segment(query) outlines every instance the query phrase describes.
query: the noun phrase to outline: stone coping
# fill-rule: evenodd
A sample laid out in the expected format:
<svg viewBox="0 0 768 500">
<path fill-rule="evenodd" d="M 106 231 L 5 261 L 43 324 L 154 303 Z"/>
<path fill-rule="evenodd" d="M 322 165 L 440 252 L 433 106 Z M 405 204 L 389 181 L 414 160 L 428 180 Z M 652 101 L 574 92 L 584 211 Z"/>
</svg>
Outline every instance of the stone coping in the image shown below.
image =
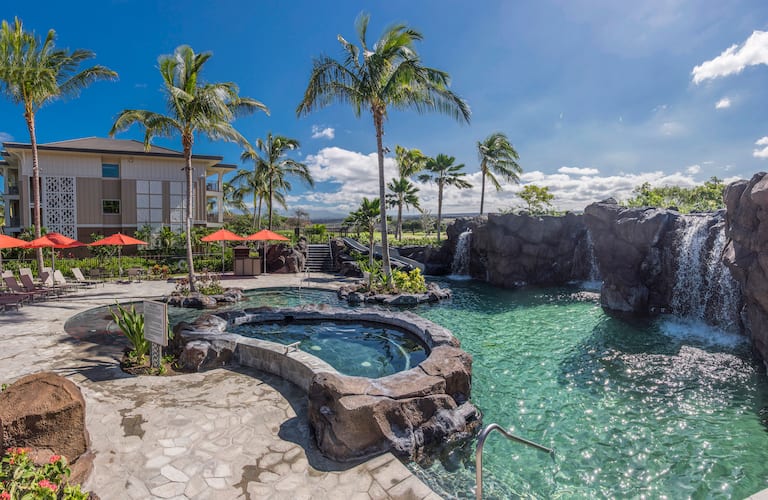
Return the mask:
<svg viewBox="0 0 768 500">
<path fill-rule="evenodd" d="M 192 324 L 181 323 L 179 331 L 185 343 L 197 341 L 207 342 L 215 353 L 215 357 L 208 365 L 221 365 L 231 361 L 277 375 L 293 383 L 308 393 L 314 375 L 321 373 L 331 373 L 340 377 L 361 378 L 342 374 L 328 363 L 311 354 L 283 344 L 227 332 L 227 327 L 250 323 L 259 323 L 293 321 L 316 321 L 329 320 L 345 322 L 365 322 L 395 327 L 416 336 L 428 349 L 428 356 L 420 365 L 428 361 L 434 362 L 435 348 L 443 346 L 460 348 L 460 341 L 447 329 L 408 311 L 391 312 L 377 309 L 353 310 L 324 305 L 311 304 L 297 307 L 275 308 L 267 307 L 247 308 L 242 311 L 228 311 L 201 316 Z M 418 366 L 374 380 L 385 386 L 400 380 L 409 372 L 422 373 Z"/>
</svg>

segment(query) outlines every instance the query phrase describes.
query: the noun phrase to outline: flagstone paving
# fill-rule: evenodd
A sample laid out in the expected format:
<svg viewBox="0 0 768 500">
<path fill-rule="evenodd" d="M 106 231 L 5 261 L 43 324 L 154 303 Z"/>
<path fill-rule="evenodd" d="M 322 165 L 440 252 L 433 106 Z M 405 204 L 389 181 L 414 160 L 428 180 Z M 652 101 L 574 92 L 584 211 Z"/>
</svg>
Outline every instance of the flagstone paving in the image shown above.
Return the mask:
<svg viewBox="0 0 768 500">
<path fill-rule="evenodd" d="M 54 371 L 78 383 L 86 400 L 87 426 L 95 454 L 94 471 L 84 486 L 104 500 L 160 498 L 179 499 L 343 498 L 347 500 L 375 498 L 430 499 L 440 498 L 389 453 L 361 463 L 341 464 L 325 459 L 315 447 L 309 433 L 305 394 L 297 387 L 274 376 L 246 368 L 230 367 L 199 373 L 162 377 L 131 377 L 118 368 L 123 346 L 99 344 L 73 338 L 64 331 L 65 320 L 81 311 L 119 301 L 140 300 L 169 293 L 175 285 L 163 282 L 147 281 L 127 284 L 113 283 L 0 314 L 0 383 L 10 383 L 24 375 L 45 370 Z M 308 280 L 306 275 L 275 275 L 226 280 L 224 285 L 248 288 L 279 286 L 331 286 L 339 282 L 331 275 L 312 274 Z"/>
</svg>

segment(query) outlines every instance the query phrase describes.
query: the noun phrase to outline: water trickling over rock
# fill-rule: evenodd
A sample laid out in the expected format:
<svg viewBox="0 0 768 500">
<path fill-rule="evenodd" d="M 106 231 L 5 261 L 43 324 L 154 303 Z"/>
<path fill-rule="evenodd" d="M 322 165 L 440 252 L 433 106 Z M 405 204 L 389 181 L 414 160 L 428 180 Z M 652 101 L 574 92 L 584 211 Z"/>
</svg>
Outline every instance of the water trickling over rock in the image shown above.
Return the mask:
<svg viewBox="0 0 768 500">
<path fill-rule="evenodd" d="M 454 256 L 451 267 L 451 274 L 458 276 L 469 276 L 470 252 L 472 231 L 471 229 L 467 229 L 459 235 L 456 245 Z"/>
<path fill-rule="evenodd" d="M 695 215 L 681 216 L 677 221 L 675 253 L 676 269 L 671 305 L 673 313 L 684 318 L 700 320 L 727 330 L 738 330 L 739 293 L 737 284 L 721 260 L 726 241 L 722 214 L 714 215 Z"/>
</svg>

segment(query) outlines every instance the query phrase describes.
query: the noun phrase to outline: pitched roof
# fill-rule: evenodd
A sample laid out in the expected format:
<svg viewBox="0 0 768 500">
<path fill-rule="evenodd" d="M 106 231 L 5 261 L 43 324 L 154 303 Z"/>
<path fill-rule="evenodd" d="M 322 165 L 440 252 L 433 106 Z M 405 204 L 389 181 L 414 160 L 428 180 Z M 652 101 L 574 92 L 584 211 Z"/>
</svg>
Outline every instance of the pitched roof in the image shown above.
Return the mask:
<svg viewBox="0 0 768 500">
<path fill-rule="evenodd" d="M 183 153 L 178 151 L 153 145 L 149 151 L 145 150 L 143 142 L 134 140 L 127 140 L 93 137 L 47 143 L 38 145 L 38 149 L 42 151 L 66 151 L 111 154 L 124 154 L 169 157 L 183 157 Z M 3 146 L 7 149 L 31 149 L 31 144 L 25 143 L 5 142 Z M 222 156 L 204 155 L 192 155 L 196 159 L 223 160 Z"/>
</svg>

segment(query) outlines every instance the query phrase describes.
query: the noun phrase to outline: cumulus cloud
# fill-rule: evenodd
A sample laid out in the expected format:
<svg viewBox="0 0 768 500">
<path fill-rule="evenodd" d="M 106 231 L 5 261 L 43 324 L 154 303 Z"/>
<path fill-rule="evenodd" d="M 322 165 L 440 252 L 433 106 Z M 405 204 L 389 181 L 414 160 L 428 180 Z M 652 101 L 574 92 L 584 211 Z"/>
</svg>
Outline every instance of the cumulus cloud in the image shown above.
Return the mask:
<svg viewBox="0 0 768 500">
<path fill-rule="evenodd" d="M 759 146 L 753 152 L 753 156 L 757 158 L 763 158 L 768 159 L 768 136 L 766 136 L 755 142 L 755 146 Z"/>
<path fill-rule="evenodd" d="M 592 168 L 585 168 L 569 167 L 563 166 L 558 169 L 558 172 L 563 174 L 584 175 L 597 175 L 599 172 L 599 170 Z"/>
<path fill-rule="evenodd" d="M 716 110 L 717 109 L 725 109 L 730 107 L 731 105 L 731 100 L 727 97 L 720 99 L 715 105 Z"/>
<path fill-rule="evenodd" d="M 335 129 L 330 127 L 322 128 L 316 125 L 312 125 L 312 133 L 311 137 L 314 139 L 324 138 L 325 139 L 333 139 L 335 136 Z"/>
<path fill-rule="evenodd" d="M 750 37 L 741 45 L 735 44 L 725 50 L 718 56 L 697 66 L 692 70 L 693 82 L 697 84 L 707 80 L 739 73 L 749 66 L 764 64 L 768 64 L 768 32 L 762 31 L 754 31 Z"/>
<path fill-rule="evenodd" d="M 686 168 L 685 172 L 689 174 L 694 175 L 700 173 L 701 169 L 700 165 L 696 164 L 697 165 L 693 165 Z"/>
</svg>

